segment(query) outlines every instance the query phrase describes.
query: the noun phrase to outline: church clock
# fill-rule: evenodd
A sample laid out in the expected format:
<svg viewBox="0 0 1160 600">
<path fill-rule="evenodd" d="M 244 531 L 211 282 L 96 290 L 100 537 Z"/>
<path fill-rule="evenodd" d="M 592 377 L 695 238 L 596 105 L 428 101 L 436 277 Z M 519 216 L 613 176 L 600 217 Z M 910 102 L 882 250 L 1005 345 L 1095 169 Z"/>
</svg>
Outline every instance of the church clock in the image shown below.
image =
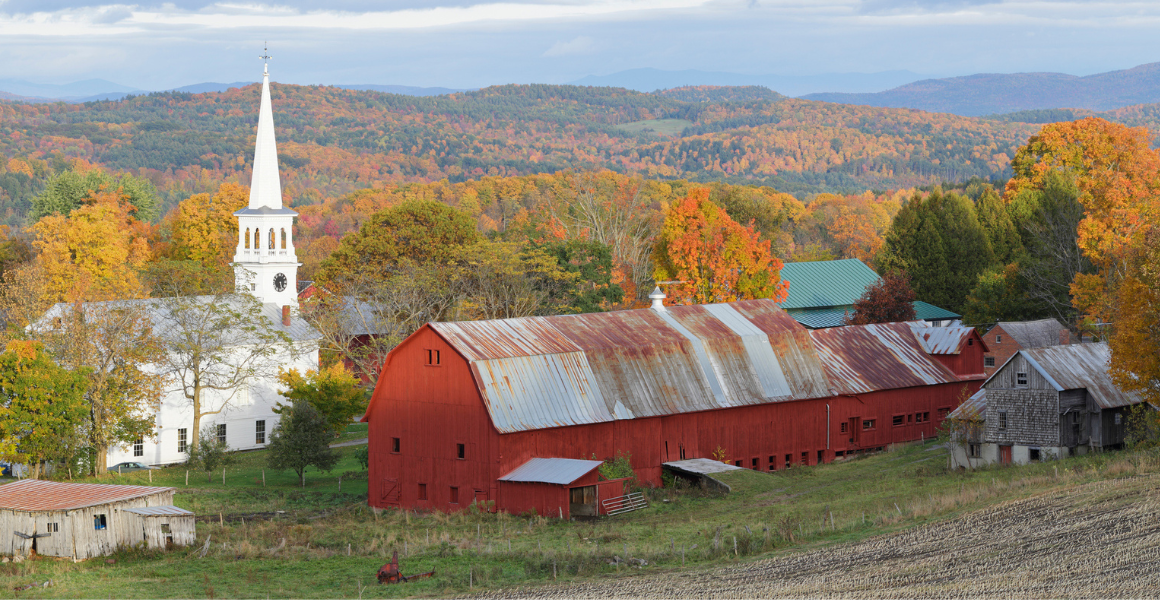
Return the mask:
<svg viewBox="0 0 1160 600">
<path fill-rule="evenodd" d="M 281 292 L 285 290 L 287 286 L 287 277 L 282 273 L 277 273 L 274 277 L 274 287 L 277 292 Z"/>
</svg>

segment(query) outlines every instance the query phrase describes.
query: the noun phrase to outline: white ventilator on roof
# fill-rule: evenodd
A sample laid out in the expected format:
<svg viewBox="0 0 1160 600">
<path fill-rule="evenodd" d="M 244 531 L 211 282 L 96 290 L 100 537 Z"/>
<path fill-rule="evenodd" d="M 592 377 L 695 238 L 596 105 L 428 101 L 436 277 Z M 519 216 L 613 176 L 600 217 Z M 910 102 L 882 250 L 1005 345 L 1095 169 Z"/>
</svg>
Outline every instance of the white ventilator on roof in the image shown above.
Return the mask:
<svg viewBox="0 0 1160 600">
<path fill-rule="evenodd" d="M 650 308 L 656 311 L 665 311 L 664 300 L 667 296 L 657 285 L 650 294 L 649 297 L 652 302 Z"/>
<path fill-rule="evenodd" d="M 264 71 L 251 186 L 248 207 L 252 209 L 268 208 L 275 209 L 282 209 L 282 194 L 280 184 L 276 142 L 269 87 L 268 64 Z"/>
</svg>

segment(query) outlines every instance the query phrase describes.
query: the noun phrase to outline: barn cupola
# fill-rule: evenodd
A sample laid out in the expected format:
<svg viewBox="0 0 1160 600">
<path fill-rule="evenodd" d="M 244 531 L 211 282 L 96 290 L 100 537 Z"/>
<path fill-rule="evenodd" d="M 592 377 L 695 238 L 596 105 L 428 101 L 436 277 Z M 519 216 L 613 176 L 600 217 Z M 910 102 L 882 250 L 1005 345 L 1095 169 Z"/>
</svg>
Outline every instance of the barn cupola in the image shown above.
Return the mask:
<svg viewBox="0 0 1160 600">
<path fill-rule="evenodd" d="M 234 266 L 238 291 L 248 291 L 264 303 L 271 303 L 281 306 L 297 306 L 297 270 L 299 265 L 293 243 L 293 225 L 297 212 L 283 206 L 277 151 L 269 87 L 268 52 L 259 57 L 265 61 L 250 192 L 248 206 L 234 213 L 238 220 L 239 234 Z"/>
<path fill-rule="evenodd" d="M 664 300 L 667 296 L 657 285 L 649 296 L 651 303 L 650 308 L 655 311 L 662 312 L 666 310 L 664 303 Z"/>
</svg>

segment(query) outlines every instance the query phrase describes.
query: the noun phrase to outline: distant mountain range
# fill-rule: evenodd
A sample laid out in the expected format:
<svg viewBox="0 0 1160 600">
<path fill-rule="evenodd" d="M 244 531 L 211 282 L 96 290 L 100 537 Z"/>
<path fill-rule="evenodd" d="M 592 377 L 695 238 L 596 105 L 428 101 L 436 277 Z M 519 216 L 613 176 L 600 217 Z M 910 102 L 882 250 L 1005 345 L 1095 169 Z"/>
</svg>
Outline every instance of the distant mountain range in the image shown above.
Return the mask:
<svg viewBox="0 0 1160 600">
<path fill-rule="evenodd" d="M 798 76 L 767 74 L 750 75 L 733 73 L 692 70 L 669 71 L 651 68 L 640 68 L 603 75 L 591 75 L 569 82 L 573 85 L 605 87 L 620 87 L 643 92 L 649 92 L 687 86 L 763 86 L 784 95 L 795 96 L 828 90 L 840 90 L 846 92 L 870 92 L 884 90 L 921 79 L 921 75 L 908 71 L 888 71 L 876 73 L 833 73 Z"/>
<path fill-rule="evenodd" d="M 153 91 L 129 87 L 101 79 L 94 79 L 66 84 L 37 84 L 19 80 L 0 80 L 0 99 L 33 102 L 58 102 L 81 103 L 93 101 L 118 100 L 130 96 L 149 94 Z M 393 85 L 353 84 L 334 86 L 344 89 L 381 92 L 415 96 L 430 96 L 448 94 L 469 90 L 437 87 L 420 87 Z M 206 82 L 158 91 L 172 91 L 190 93 L 223 92 L 231 88 L 243 87 L 255 82 L 242 82 L 226 83 Z"/>
<path fill-rule="evenodd" d="M 805 99 L 850 104 L 897 108 L 907 108 L 969 116 L 980 116 L 1030 110 L 1068 108 L 1104 111 L 1140 104 L 1160 102 L 1160 63 L 1149 63 L 1129 69 L 1096 74 L 1082 77 L 1058 73 L 981 74 L 959 77 L 918 81 L 878 93 L 816 93 L 805 95 Z"/>
</svg>

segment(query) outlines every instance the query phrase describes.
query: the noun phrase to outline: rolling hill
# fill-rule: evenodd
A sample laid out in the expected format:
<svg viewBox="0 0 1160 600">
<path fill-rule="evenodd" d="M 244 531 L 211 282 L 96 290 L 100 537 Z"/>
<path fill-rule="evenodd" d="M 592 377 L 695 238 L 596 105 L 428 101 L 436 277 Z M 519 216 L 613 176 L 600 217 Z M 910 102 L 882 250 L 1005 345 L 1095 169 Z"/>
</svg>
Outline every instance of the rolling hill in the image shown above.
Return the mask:
<svg viewBox="0 0 1160 600">
<path fill-rule="evenodd" d="M 878 93 L 816 93 L 802 96 L 807 99 L 848 104 L 882 107 L 907 108 L 969 116 L 975 116 L 1041 109 L 1069 108 L 1108 111 L 1133 105 L 1160 102 L 1160 63 L 1151 63 L 1124 70 L 1102 73 L 1081 77 L 1057 73 L 977 74 L 969 76 L 919 81 Z"/>
<path fill-rule="evenodd" d="M 1012 152 L 1037 128 L 1032 125 L 899 109 L 858 107 L 781 97 L 761 88 L 687 88 L 650 95 L 617 88 L 537 85 L 512 85 L 442 96 L 418 97 L 318 86 L 272 85 L 286 196 L 295 204 L 306 204 L 384 183 L 467 180 L 487 175 L 522 175 L 572 169 L 606 169 L 654 178 L 758 184 L 801 195 L 825 191 L 857 192 L 1004 175 Z M 198 94 L 170 92 L 79 105 L 0 103 L 0 152 L 7 157 L 82 159 L 114 169 L 145 174 L 154 180 L 168 204 L 228 181 L 247 182 L 259 86 Z M 26 209 L 23 199 L 0 199 L 16 215 Z"/>
</svg>

